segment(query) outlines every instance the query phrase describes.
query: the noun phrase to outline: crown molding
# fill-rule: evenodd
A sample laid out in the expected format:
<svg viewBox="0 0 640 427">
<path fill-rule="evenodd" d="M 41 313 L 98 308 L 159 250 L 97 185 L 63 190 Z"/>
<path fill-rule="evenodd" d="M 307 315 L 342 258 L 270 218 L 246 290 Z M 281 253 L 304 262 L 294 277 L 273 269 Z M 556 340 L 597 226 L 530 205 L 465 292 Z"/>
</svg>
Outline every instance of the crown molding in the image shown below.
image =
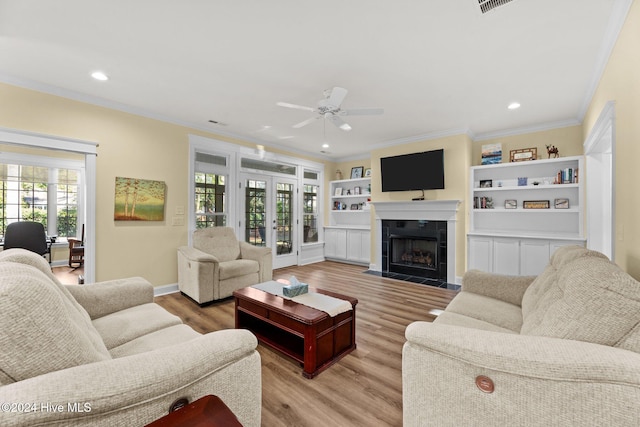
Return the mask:
<svg viewBox="0 0 640 427">
<path fill-rule="evenodd" d="M 235 139 L 240 141 L 262 145 L 268 148 L 281 150 L 289 153 L 306 156 L 323 161 L 335 161 L 329 156 L 324 156 L 316 153 L 283 146 L 257 138 L 237 134 L 197 123 L 181 120 L 155 113 L 146 110 L 121 103 L 46 84 L 26 79 L 17 78 L 6 74 L 0 73 L 0 82 L 23 88 L 45 93 L 56 96 L 106 108 L 188 128 L 205 132 L 212 135 Z"/>
<path fill-rule="evenodd" d="M 543 131 L 573 126 L 581 125 L 581 121 L 577 119 L 568 119 L 566 120 L 550 122 L 541 124 L 516 128 L 480 133 L 475 136 L 474 141 L 481 141 L 498 138 L 518 135 Z"/>
</svg>

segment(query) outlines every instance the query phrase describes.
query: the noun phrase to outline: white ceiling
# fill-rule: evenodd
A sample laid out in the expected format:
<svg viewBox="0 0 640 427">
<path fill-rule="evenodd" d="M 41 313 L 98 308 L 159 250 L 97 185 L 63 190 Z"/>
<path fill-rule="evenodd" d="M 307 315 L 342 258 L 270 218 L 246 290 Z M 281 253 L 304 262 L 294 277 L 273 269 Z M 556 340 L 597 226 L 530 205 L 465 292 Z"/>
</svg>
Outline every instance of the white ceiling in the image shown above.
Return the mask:
<svg viewBox="0 0 640 427">
<path fill-rule="evenodd" d="M 629 6 L 632 0 L 517 0 L 481 15 L 477 0 L 394 0 L 305 1 L 301 0 L 178 0 L 55 0 L 0 0 L 0 81 L 80 99 L 223 134 L 262 144 L 336 160 L 356 157 L 383 146 L 443 135 L 467 133 L 478 140 L 503 133 L 580 123 Z M 290 126 L 313 116 L 312 112 L 276 107 L 278 101 L 315 107 L 326 89 L 336 86 L 349 89 L 342 108 L 379 107 L 386 111 L 380 116 L 344 117 L 354 129 L 347 133 L 320 119 L 298 130 Z M 111 77 L 106 83 L 93 80 L 89 74 L 99 68 Z M 523 104 L 514 112 L 506 108 L 512 100 Z M 331 144 L 323 155 L 321 143 Z M 225 125 L 210 124 L 213 119 Z"/>
</svg>

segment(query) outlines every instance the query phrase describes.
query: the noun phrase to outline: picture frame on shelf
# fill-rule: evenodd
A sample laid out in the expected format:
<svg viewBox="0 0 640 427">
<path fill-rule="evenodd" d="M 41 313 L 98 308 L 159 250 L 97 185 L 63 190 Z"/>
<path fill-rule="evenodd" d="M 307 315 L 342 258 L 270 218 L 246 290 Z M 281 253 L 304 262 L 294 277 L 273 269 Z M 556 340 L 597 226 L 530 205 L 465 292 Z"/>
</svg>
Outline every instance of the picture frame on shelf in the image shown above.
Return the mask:
<svg viewBox="0 0 640 427">
<path fill-rule="evenodd" d="M 359 210 L 359 204 L 355 203 L 356 204 L 351 204 L 350 209 L 351 210 Z"/>
<path fill-rule="evenodd" d="M 554 208 L 557 209 L 569 209 L 569 199 L 567 198 L 558 198 L 554 200 Z"/>
<path fill-rule="evenodd" d="M 535 160 L 537 159 L 537 148 L 533 147 L 533 148 L 518 149 L 514 150 L 510 150 L 510 162 L 515 162 Z"/>
<path fill-rule="evenodd" d="M 363 176 L 364 168 L 363 166 L 359 166 L 357 167 L 353 167 L 351 170 L 351 179 L 356 179 L 364 177 Z"/>
<path fill-rule="evenodd" d="M 549 209 L 550 207 L 550 201 L 548 200 L 535 200 L 531 201 L 523 201 L 523 208 L 526 209 Z"/>
<path fill-rule="evenodd" d="M 353 194 L 356 195 L 360 195 L 361 193 L 361 187 L 357 186 L 355 186 L 353 190 Z"/>
<path fill-rule="evenodd" d="M 334 196 L 342 196 L 343 189 L 340 187 L 336 187 L 334 192 Z"/>
<path fill-rule="evenodd" d="M 372 169 L 370 168 L 366 168 L 364 171 L 364 177 L 371 177 L 372 175 Z"/>
<path fill-rule="evenodd" d="M 481 158 L 481 164 L 484 165 L 493 164 L 497 164 L 502 162 L 502 143 L 495 143 L 493 144 L 482 145 Z"/>
<path fill-rule="evenodd" d="M 517 209 L 517 200 L 509 199 L 507 200 L 505 200 L 505 209 Z"/>
<path fill-rule="evenodd" d="M 479 187 L 482 188 L 491 188 L 492 186 L 492 180 L 480 180 L 479 183 Z"/>
</svg>

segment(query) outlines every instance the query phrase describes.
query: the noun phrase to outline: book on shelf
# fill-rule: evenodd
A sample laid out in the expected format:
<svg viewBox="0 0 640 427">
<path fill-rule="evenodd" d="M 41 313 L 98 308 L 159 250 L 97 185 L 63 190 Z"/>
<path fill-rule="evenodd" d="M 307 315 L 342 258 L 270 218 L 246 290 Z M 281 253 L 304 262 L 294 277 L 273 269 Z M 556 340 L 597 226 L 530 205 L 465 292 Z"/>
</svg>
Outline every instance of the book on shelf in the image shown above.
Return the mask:
<svg viewBox="0 0 640 427">
<path fill-rule="evenodd" d="M 560 184 L 579 183 L 578 179 L 579 175 L 578 176 L 579 168 L 565 168 L 557 172 L 556 183 Z"/>
</svg>

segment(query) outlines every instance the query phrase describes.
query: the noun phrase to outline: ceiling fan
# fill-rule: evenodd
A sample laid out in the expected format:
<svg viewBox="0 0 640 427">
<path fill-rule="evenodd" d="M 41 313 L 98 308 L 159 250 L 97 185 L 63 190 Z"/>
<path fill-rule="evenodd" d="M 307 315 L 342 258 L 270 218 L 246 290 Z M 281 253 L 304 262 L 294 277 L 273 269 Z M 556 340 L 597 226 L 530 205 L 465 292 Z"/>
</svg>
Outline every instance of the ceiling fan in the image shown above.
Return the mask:
<svg viewBox="0 0 640 427">
<path fill-rule="evenodd" d="M 385 111 L 381 108 L 363 108 L 343 110 L 340 107 L 348 92 L 346 88 L 336 87 L 332 89 L 328 89 L 323 92 L 325 98 L 319 101 L 316 108 L 294 104 L 283 102 L 276 102 L 277 106 L 308 111 L 318 113 L 318 115 L 291 126 L 297 129 L 307 125 L 318 119 L 323 118 L 329 121 L 342 130 L 349 131 L 353 128 L 341 118 L 344 116 L 365 115 L 376 115 L 381 114 Z"/>
</svg>

